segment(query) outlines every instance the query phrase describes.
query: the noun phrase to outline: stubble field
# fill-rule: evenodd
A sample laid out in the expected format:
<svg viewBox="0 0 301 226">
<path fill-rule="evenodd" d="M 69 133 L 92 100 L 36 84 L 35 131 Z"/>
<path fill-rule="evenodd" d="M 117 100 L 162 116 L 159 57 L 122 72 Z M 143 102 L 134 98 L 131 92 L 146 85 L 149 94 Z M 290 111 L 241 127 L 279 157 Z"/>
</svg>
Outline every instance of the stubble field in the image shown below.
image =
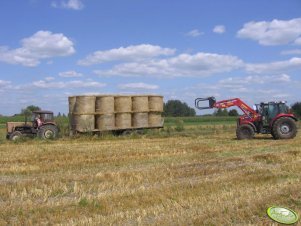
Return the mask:
<svg viewBox="0 0 301 226">
<path fill-rule="evenodd" d="M 255 139 L 239 141 L 235 139 L 235 125 L 222 126 L 186 127 L 180 131 L 170 128 L 164 131 L 126 137 L 105 136 L 100 138 L 91 136 L 72 139 L 66 138 L 50 141 L 30 140 L 14 143 L 0 139 L 0 225 L 277 225 L 266 216 L 266 209 L 273 205 L 282 205 L 293 209 L 301 215 L 301 131 L 294 140 L 274 140 L 268 135 L 257 135 Z M 5 136 L 2 128 L 1 137 Z"/>
</svg>

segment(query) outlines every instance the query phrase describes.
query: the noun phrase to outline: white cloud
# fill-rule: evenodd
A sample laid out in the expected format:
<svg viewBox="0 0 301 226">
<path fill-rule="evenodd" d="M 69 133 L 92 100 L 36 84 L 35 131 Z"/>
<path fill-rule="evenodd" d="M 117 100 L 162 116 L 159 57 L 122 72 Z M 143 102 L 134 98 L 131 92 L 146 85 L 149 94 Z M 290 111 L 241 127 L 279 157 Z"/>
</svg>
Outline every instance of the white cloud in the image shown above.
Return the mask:
<svg viewBox="0 0 301 226">
<path fill-rule="evenodd" d="M 198 29 L 194 29 L 186 33 L 186 36 L 195 37 L 197 37 L 203 34 L 204 33 L 200 32 Z"/>
<path fill-rule="evenodd" d="M 125 84 L 121 84 L 117 86 L 121 89 L 143 89 L 154 90 L 159 88 L 159 86 L 150 84 L 142 83 L 129 83 Z"/>
<path fill-rule="evenodd" d="M 62 34 L 60 33 L 53 33 L 49 31 L 39 31 L 35 33 L 35 34 L 28 38 L 26 38 L 21 41 L 22 47 L 15 49 L 10 49 L 6 47 L 0 47 L 0 61 L 12 64 L 20 64 L 24 66 L 34 67 L 38 65 L 42 59 L 44 59 L 61 56 L 67 56 L 75 53 L 74 45 L 72 41 Z"/>
<path fill-rule="evenodd" d="M 107 85 L 104 83 L 100 83 L 95 81 L 89 80 L 78 80 L 66 82 L 58 81 L 58 82 L 43 80 L 38 80 L 40 81 L 35 81 L 31 84 L 35 87 L 40 88 L 49 88 L 53 89 L 53 88 L 57 89 L 72 88 L 99 88 L 104 87 Z"/>
<path fill-rule="evenodd" d="M 218 25 L 214 27 L 213 30 L 214 33 L 222 34 L 223 33 L 227 30 L 226 29 L 224 25 Z"/>
<path fill-rule="evenodd" d="M 223 55 L 208 53 L 200 53 L 202 52 L 193 55 L 187 54 L 181 54 L 175 57 L 170 58 L 166 59 L 153 59 L 148 61 L 127 63 L 116 65 L 110 70 L 98 70 L 94 72 L 101 76 L 113 76 L 117 75 L 122 76 L 155 76 L 159 77 L 163 76 L 165 77 L 198 76 L 206 76 L 217 73 L 228 72 L 243 67 L 243 62 L 238 58 L 234 56 L 228 55 Z"/>
<path fill-rule="evenodd" d="M 254 64 L 246 64 L 246 70 L 247 72 L 256 73 L 260 73 L 258 74 L 265 73 L 278 73 L 285 72 L 289 70 L 297 69 L 301 69 L 301 58 L 299 58 L 295 57 L 285 61 L 279 61 L 270 63 Z"/>
<path fill-rule="evenodd" d="M 139 61 L 144 59 L 148 59 L 154 57 L 160 56 L 161 55 L 165 56 L 172 55 L 175 53 L 175 49 L 165 48 L 163 48 L 159 46 L 147 44 L 142 44 L 140 45 L 133 45 L 126 47 L 120 47 L 120 48 L 103 51 L 97 51 L 89 55 L 85 58 L 79 61 L 78 64 L 81 65 L 85 66 L 107 62 L 114 61 Z"/>
<path fill-rule="evenodd" d="M 0 92 L 5 90 L 6 89 L 11 87 L 11 81 L 0 80 Z"/>
<path fill-rule="evenodd" d="M 51 4 L 52 7 L 57 8 L 61 8 L 75 10 L 80 10 L 84 8 L 84 5 L 81 0 L 69 0 L 67 1 L 53 1 Z"/>
<path fill-rule="evenodd" d="M 255 75 L 243 77 L 236 78 L 230 77 L 226 79 L 220 80 L 217 84 L 221 87 L 240 88 L 242 88 L 243 86 L 247 86 L 245 87 L 255 84 L 263 84 L 280 83 L 284 83 L 291 82 L 291 79 L 289 75 L 285 74 L 281 74 L 279 75 L 263 76 Z"/>
<path fill-rule="evenodd" d="M 245 24 L 242 29 L 237 32 L 237 36 L 240 38 L 246 38 L 251 39 L 257 41 L 262 45 L 281 45 L 293 43 L 297 44 L 301 44 L 301 18 L 296 18 L 289 20 L 277 20 L 277 19 L 270 21 L 264 21 L 256 22 L 252 21 Z"/>
<path fill-rule="evenodd" d="M 292 49 L 290 50 L 285 50 L 280 53 L 283 55 L 300 55 L 301 53 L 301 49 Z"/>
<path fill-rule="evenodd" d="M 64 72 L 60 72 L 59 75 L 61 77 L 72 78 L 77 77 L 81 77 L 84 75 L 75 71 L 66 71 Z"/>
<path fill-rule="evenodd" d="M 0 80 L 0 87 L 5 86 L 11 83 L 12 82 L 8 81 Z"/>
<path fill-rule="evenodd" d="M 46 81 L 52 81 L 56 79 L 53 77 L 49 77 L 51 76 L 45 78 Z"/>
</svg>

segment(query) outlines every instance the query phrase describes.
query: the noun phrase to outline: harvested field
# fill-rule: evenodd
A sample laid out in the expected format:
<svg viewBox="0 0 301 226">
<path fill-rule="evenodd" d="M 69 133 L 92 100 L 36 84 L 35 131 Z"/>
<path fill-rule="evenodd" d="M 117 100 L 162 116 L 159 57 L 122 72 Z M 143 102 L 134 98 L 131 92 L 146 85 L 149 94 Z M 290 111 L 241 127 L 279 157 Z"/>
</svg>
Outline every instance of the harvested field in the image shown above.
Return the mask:
<svg viewBox="0 0 301 226">
<path fill-rule="evenodd" d="M 186 128 L 181 132 L 168 131 L 169 136 L 161 135 L 160 132 L 138 136 L 120 137 L 81 137 L 77 139 L 64 138 L 52 141 L 29 140 L 17 143 L 0 140 L 0 225 L 173 225 L 276 225 L 266 215 L 266 209 L 272 205 L 282 205 L 293 209 L 301 215 L 301 132 L 292 140 L 274 140 L 269 136 L 262 135 L 253 140 L 239 141 L 235 139 L 235 132 L 232 127 L 221 126 L 213 129 L 205 127 Z"/>
</svg>

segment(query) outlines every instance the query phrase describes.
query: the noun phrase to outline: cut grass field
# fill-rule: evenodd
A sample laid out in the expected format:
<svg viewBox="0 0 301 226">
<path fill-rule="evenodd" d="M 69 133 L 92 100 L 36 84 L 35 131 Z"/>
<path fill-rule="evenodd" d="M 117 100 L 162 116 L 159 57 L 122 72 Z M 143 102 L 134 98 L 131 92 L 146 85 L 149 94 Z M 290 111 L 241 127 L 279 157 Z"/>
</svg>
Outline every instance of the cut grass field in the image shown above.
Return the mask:
<svg viewBox="0 0 301 226">
<path fill-rule="evenodd" d="M 266 216 L 266 210 L 269 206 L 276 205 L 286 206 L 301 214 L 301 131 L 293 140 L 274 140 L 268 135 L 257 135 L 255 139 L 239 141 L 235 139 L 235 125 L 204 125 L 192 126 L 188 124 L 183 130 L 168 128 L 143 135 L 137 135 L 126 137 L 115 137 L 107 134 L 102 137 L 86 136 L 75 138 L 62 138 L 58 140 L 44 141 L 34 139 L 15 143 L 4 140 L 5 130 L 1 129 L 0 140 L 0 225 L 149 225 L 277 225 Z"/>
</svg>

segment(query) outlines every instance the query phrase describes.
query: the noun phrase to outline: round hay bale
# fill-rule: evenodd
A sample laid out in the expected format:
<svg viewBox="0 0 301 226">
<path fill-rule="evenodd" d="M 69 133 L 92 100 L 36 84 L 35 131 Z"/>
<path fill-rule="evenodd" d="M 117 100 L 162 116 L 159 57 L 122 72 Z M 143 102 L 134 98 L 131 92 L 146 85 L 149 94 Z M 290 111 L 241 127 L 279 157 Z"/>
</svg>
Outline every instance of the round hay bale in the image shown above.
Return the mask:
<svg viewBox="0 0 301 226">
<path fill-rule="evenodd" d="M 115 128 L 115 115 L 113 114 L 104 114 L 102 115 L 97 115 L 96 118 L 96 128 L 100 130 L 111 130 Z"/>
<path fill-rule="evenodd" d="M 76 96 L 70 96 L 69 98 L 68 96 L 69 106 L 69 114 L 72 114 L 74 111 L 74 109 L 76 101 Z"/>
<path fill-rule="evenodd" d="M 95 111 L 98 113 L 106 114 L 110 114 L 114 113 L 114 96 L 97 96 L 96 98 Z"/>
<path fill-rule="evenodd" d="M 149 109 L 150 111 L 159 112 L 163 112 L 163 97 L 161 96 L 149 96 Z"/>
<path fill-rule="evenodd" d="M 131 96 L 115 96 L 115 111 L 116 113 L 131 112 L 132 108 L 132 103 Z"/>
<path fill-rule="evenodd" d="M 131 113 L 117 113 L 115 116 L 115 125 L 116 129 L 124 129 L 131 128 Z"/>
<path fill-rule="evenodd" d="M 73 116 L 74 120 L 74 125 L 71 127 L 73 128 L 77 131 L 82 132 L 88 132 L 94 130 L 95 126 L 95 119 L 94 115 L 75 115 Z"/>
<path fill-rule="evenodd" d="M 149 108 L 148 110 L 148 96 L 133 96 L 132 99 L 132 108 L 133 112 L 148 112 Z"/>
<path fill-rule="evenodd" d="M 132 121 L 133 119 L 133 127 L 139 128 L 148 127 L 148 113 L 134 113 L 133 116 Z"/>
<path fill-rule="evenodd" d="M 148 115 L 148 125 L 151 127 L 161 126 L 162 120 L 161 114 L 160 113 L 150 112 Z"/>
<path fill-rule="evenodd" d="M 94 96 L 77 96 L 76 99 L 75 108 L 74 106 L 74 111 L 73 113 L 83 114 L 88 113 L 90 114 L 95 113 L 95 101 L 96 97 Z"/>
</svg>

